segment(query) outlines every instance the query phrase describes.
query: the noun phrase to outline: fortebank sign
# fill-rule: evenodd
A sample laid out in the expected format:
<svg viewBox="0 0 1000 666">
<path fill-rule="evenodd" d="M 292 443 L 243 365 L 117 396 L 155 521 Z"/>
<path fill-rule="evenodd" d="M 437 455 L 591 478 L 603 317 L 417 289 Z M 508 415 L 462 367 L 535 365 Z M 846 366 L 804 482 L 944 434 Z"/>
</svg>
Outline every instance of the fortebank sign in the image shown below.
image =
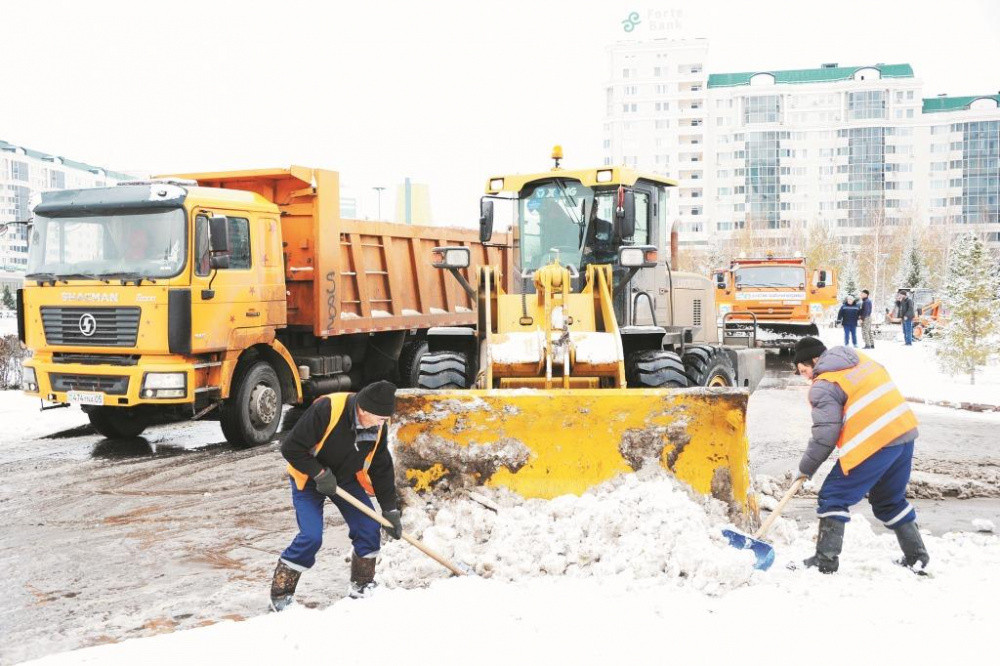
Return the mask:
<svg viewBox="0 0 1000 666">
<path fill-rule="evenodd" d="M 87 302 L 110 303 L 118 303 L 118 294 L 113 292 L 107 293 L 97 292 L 93 293 L 87 292 L 62 292 L 62 301 L 76 301 Z"/>
</svg>

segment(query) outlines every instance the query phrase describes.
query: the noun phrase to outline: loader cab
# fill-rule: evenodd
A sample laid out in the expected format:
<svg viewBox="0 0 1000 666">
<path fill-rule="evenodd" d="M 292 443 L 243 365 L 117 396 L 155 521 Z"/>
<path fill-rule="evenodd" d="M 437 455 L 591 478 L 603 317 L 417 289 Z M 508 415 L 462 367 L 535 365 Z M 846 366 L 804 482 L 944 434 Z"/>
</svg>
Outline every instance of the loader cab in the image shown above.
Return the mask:
<svg viewBox="0 0 1000 666">
<path fill-rule="evenodd" d="M 615 309 L 621 323 L 627 321 L 631 310 L 630 293 L 635 290 L 656 293 L 656 270 L 634 272 L 629 281 L 634 289 L 621 289 L 621 283 L 631 272 L 617 264 L 620 247 L 638 245 L 669 246 L 669 225 L 666 215 L 667 188 L 673 186 L 673 181 L 619 167 L 608 168 L 571 171 L 556 168 L 550 172 L 528 176 L 507 176 L 491 178 L 481 205 L 481 238 L 487 243 L 492 233 L 494 200 L 504 199 L 507 206 L 513 204 L 512 219 L 516 273 L 515 288 L 523 293 L 531 293 L 535 290 L 529 274 L 556 259 L 584 276 L 588 264 L 612 264 L 615 289 Z M 659 265 L 665 262 L 664 252 L 660 252 Z"/>
</svg>

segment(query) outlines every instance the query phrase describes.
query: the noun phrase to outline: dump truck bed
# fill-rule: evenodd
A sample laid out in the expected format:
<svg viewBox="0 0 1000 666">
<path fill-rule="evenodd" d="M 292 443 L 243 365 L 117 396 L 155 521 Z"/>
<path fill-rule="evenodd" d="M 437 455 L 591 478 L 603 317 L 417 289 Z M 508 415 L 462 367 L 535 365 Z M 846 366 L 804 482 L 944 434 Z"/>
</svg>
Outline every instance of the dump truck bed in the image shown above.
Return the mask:
<svg viewBox="0 0 1000 666">
<path fill-rule="evenodd" d="M 468 246 L 471 251 L 471 267 L 462 271 L 468 280 L 480 263 L 497 266 L 510 275 L 509 238 L 497 235 L 489 247 L 479 242 L 478 229 L 422 226 L 344 219 L 339 216 L 339 174 L 331 171 L 295 166 L 285 169 L 185 174 L 177 176 L 194 180 L 202 186 L 245 190 L 257 193 L 276 204 L 281 211 L 281 221 L 289 326 L 309 329 L 317 338 L 353 333 L 468 325 L 476 323 L 472 300 L 454 278 L 430 265 L 431 249 L 436 246 Z"/>
</svg>

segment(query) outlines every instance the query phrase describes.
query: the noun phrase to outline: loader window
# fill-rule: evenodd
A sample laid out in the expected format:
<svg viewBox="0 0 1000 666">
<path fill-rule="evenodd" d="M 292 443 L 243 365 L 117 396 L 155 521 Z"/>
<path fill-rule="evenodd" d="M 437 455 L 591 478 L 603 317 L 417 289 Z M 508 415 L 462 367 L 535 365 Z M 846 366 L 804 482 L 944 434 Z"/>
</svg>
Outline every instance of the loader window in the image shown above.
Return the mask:
<svg viewBox="0 0 1000 666">
<path fill-rule="evenodd" d="M 558 251 L 560 264 L 580 266 L 587 220 L 594 203 L 593 191 L 576 181 L 560 180 L 540 184 L 525 192 L 520 199 L 518 222 L 520 231 L 522 259 L 521 265 L 523 270 L 534 270 L 548 263 Z"/>
</svg>

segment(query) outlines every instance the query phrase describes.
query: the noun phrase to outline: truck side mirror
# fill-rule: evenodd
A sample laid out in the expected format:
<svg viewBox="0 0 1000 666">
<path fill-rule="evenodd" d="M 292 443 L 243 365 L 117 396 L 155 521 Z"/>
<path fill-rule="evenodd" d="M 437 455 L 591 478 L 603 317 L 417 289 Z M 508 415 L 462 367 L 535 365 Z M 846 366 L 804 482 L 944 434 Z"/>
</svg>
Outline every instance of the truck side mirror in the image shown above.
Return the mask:
<svg viewBox="0 0 1000 666">
<path fill-rule="evenodd" d="M 716 285 L 717 289 L 725 289 L 726 285 L 725 274 L 723 273 L 716 273 L 715 275 Z"/>
<path fill-rule="evenodd" d="M 616 221 L 618 228 L 620 238 L 631 238 L 634 236 L 636 223 L 635 216 L 635 194 L 631 191 L 625 191 L 622 201 L 622 206 L 616 208 Z"/>
<path fill-rule="evenodd" d="M 818 271 L 818 276 L 816 286 L 818 288 L 822 288 L 826 287 L 827 279 L 827 271 L 825 270 Z"/>
<path fill-rule="evenodd" d="M 213 216 L 209 219 L 210 225 L 210 237 L 211 251 L 214 253 L 228 253 L 230 250 L 229 244 L 228 223 L 228 218 L 224 216 Z"/>
<path fill-rule="evenodd" d="M 229 267 L 229 254 L 230 250 L 228 229 L 229 229 L 227 216 L 213 216 L 209 218 L 210 232 L 210 247 L 211 251 L 210 262 L 210 267 L 214 269 L 225 269 Z"/>
<path fill-rule="evenodd" d="M 493 231 L 493 201 L 489 199 L 483 198 L 480 203 L 480 242 L 487 243 L 491 239 Z"/>
</svg>

